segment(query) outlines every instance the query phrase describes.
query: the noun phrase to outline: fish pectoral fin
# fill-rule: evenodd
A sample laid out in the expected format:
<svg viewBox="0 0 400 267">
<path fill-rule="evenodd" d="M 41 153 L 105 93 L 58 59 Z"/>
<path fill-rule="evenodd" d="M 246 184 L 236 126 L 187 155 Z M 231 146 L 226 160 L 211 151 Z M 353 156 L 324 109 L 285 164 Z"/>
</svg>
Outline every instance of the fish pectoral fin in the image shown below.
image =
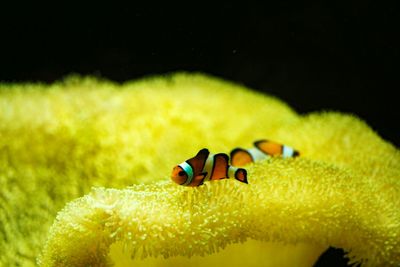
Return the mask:
<svg viewBox="0 0 400 267">
<path fill-rule="evenodd" d="M 206 172 L 202 172 L 204 173 L 201 173 L 194 178 L 196 179 L 194 180 L 199 181 L 199 185 L 202 185 L 204 183 L 205 177 L 206 177 L 208 173 Z"/>
<path fill-rule="evenodd" d="M 202 172 L 204 173 L 201 173 L 194 178 L 197 179 L 201 179 L 199 178 L 204 179 L 207 175 L 209 173 L 206 172 Z"/>
</svg>

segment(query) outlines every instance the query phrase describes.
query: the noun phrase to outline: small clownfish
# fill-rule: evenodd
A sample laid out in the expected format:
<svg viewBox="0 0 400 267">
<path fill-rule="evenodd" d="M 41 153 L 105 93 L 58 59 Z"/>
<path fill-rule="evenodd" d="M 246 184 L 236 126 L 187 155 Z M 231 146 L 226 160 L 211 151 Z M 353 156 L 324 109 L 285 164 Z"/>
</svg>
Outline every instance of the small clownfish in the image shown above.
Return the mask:
<svg viewBox="0 0 400 267">
<path fill-rule="evenodd" d="M 267 140 L 261 140 L 254 142 L 254 147 L 249 149 L 236 148 L 232 150 L 230 154 L 231 162 L 232 166 L 236 166 L 240 167 L 250 163 L 256 161 L 276 156 L 281 156 L 284 158 L 296 157 L 300 155 L 299 151 L 296 150 L 291 147 L 281 144 L 277 143 Z"/>
<path fill-rule="evenodd" d="M 210 154 L 208 149 L 204 148 L 199 151 L 196 156 L 181 163 L 173 168 L 171 179 L 176 183 L 181 185 L 194 187 L 202 185 L 205 181 L 225 179 L 226 178 L 234 178 L 239 181 L 247 184 L 247 171 L 242 168 L 237 168 L 229 165 L 229 159 L 228 155 L 223 153 L 215 154 Z"/>
</svg>

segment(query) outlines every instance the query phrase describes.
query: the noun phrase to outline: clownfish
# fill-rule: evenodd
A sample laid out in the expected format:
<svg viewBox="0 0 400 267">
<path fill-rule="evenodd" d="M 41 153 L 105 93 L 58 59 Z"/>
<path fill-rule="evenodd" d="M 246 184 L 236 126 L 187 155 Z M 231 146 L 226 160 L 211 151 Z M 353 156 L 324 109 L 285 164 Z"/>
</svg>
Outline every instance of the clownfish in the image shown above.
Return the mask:
<svg viewBox="0 0 400 267">
<path fill-rule="evenodd" d="M 231 165 L 240 167 L 252 162 L 276 156 L 280 156 L 284 158 L 296 157 L 300 155 L 299 151 L 296 150 L 291 147 L 281 144 L 277 143 L 267 140 L 261 140 L 254 142 L 254 147 L 249 149 L 236 148 L 230 152 Z"/>
<path fill-rule="evenodd" d="M 205 181 L 225 179 L 226 178 L 233 178 L 239 181 L 247 184 L 247 171 L 242 168 L 237 168 L 229 165 L 229 159 L 228 155 L 223 153 L 215 154 L 210 154 L 208 149 L 204 148 L 199 151 L 195 157 L 189 159 L 174 167 L 172 172 L 171 179 L 176 183 L 180 185 L 193 187 L 202 185 Z"/>
</svg>

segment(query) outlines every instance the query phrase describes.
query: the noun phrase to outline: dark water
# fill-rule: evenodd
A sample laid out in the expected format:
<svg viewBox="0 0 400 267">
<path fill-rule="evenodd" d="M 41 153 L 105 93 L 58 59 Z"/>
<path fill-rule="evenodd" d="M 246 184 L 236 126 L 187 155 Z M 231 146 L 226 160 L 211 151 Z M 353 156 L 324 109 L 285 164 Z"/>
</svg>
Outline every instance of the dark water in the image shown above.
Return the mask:
<svg viewBox="0 0 400 267">
<path fill-rule="evenodd" d="M 164 73 L 177 70 L 201 71 L 239 82 L 254 88 L 280 97 L 301 113 L 324 109 L 330 109 L 354 113 L 366 120 L 381 136 L 399 146 L 399 124 L 395 123 L 398 111 L 395 90 L 399 89 L 398 78 L 399 47 L 395 42 L 397 34 L 396 8 L 371 1 L 349 1 L 303 5 L 295 3 L 277 1 L 273 4 L 245 5 L 224 4 L 184 6 L 166 4 L 137 4 L 133 7 L 96 3 L 96 6 L 67 4 L 55 6 L 33 4 L 11 6 L 3 9 L 1 18 L 0 81 L 25 81 L 29 80 L 51 82 L 71 73 L 92 74 L 121 82 L 151 74 Z"/>
</svg>

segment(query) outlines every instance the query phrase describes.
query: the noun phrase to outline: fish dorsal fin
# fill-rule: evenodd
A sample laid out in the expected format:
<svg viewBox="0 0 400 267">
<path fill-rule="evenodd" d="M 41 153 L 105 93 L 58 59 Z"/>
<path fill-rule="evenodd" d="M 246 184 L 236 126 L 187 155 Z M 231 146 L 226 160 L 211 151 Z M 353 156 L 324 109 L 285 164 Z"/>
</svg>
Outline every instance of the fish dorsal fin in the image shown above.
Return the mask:
<svg viewBox="0 0 400 267">
<path fill-rule="evenodd" d="M 229 164 L 228 166 L 229 160 L 229 156 L 224 153 L 219 153 L 214 155 L 214 163 L 213 170 L 211 176 L 211 180 L 214 180 L 228 177 L 228 170 Z"/>
<path fill-rule="evenodd" d="M 231 165 L 234 166 L 239 166 L 237 167 L 243 166 L 250 163 L 254 161 L 251 155 L 247 150 L 240 148 L 236 148 L 230 152 Z"/>
<path fill-rule="evenodd" d="M 196 176 L 202 173 L 205 163 L 210 153 L 208 149 L 204 148 L 198 152 L 196 156 L 186 161 L 192 166 L 194 172 L 194 176 Z"/>
<path fill-rule="evenodd" d="M 263 152 L 269 155 L 274 156 L 282 155 L 282 151 L 283 147 L 282 145 L 271 141 L 265 140 L 261 140 L 254 142 L 254 146 Z"/>
</svg>

